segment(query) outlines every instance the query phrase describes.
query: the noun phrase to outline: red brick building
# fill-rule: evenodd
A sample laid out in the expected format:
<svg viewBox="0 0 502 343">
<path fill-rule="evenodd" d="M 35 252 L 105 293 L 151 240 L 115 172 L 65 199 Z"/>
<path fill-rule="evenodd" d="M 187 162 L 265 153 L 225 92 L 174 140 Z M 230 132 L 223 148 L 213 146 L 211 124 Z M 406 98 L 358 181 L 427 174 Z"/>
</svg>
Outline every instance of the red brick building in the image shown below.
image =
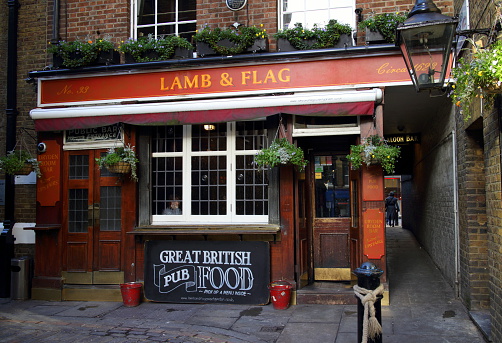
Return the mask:
<svg viewBox="0 0 502 343">
<path fill-rule="evenodd" d="M 171 252 L 185 257 L 174 259 L 182 265 L 189 264 L 213 282 L 237 287 L 237 280 L 250 280 L 236 264 L 224 267 L 225 261 L 215 257 L 213 266 L 196 266 L 195 257 L 233 251 L 232 256 L 251 256 L 254 265 L 268 275 L 258 277 L 255 268 L 250 271 L 262 287 L 250 293 L 265 293 L 264 284 L 281 278 L 294 284 L 296 302 L 341 303 L 355 299 L 349 290 L 344 297 L 335 297 L 335 291 L 318 293 L 311 291 L 322 282 L 344 288 L 354 281 L 351 271 L 367 260 L 386 271 L 383 203 L 384 195 L 384 171 L 377 166 L 352 171 L 346 159 L 350 146 L 370 135 L 421 135 L 421 143 L 402 145 L 402 156 L 395 173 L 403 176 L 403 226 L 413 230 L 454 286 L 455 282 L 455 246 L 449 245 L 456 229 L 448 223 L 443 234 L 428 226 L 453 222 L 454 206 L 435 197 L 439 193 L 456 191 L 449 175 L 453 170 L 437 170 L 437 160 L 454 162 L 451 133 L 455 128 L 450 101 L 446 96 L 435 98 L 415 93 L 398 49 L 392 43 L 371 44 L 357 22 L 379 13 L 408 12 L 414 2 L 343 1 L 336 5 L 305 1 L 164 1 L 98 2 L 58 1 L 20 2 L 19 13 L 17 83 L 18 96 L 17 139 L 26 141 L 35 154 L 35 143 L 45 143 L 48 150 L 38 156 L 47 175 L 34 184 L 15 184 L 14 221 L 35 224 L 33 298 L 67 299 L 120 299 L 118 283 L 142 281 L 151 294 L 174 269 L 162 272 L 153 265 L 162 265 Z M 263 27 L 269 35 L 269 50 L 226 56 L 195 56 L 183 59 L 141 63 L 124 63 L 68 69 L 56 67 L 48 47 L 58 41 L 111 39 L 117 48 L 130 37 L 175 34 L 188 38 L 204 26 L 227 28 L 235 24 Z M 326 24 L 330 18 L 352 26 L 352 43 L 339 48 L 287 52 L 278 50 L 273 34 L 298 21 L 309 27 Z M 262 171 L 251 163 L 254 155 L 271 143 L 277 133 L 304 150 L 308 163 L 305 173 L 289 166 Z M 134 146 L 139 157 L 138 182 L 99 170 L 95 161 L 107 148 L 125 145 Z M 163 213 L 175 197 L 181 203 L 181 212 L 173 216 Z M 445 15 L 454 15 L 452 1 L 435 2 Z M 436 202 L 445 208 L 445 220 L 426 207 Z M 434 237 L 445 243 L 448 258 L 440 259 L 434 251 L 440 251 Z M 384 273 L 382 278 L 392 302 L 392 280 Z M 490 294 L 497 294 L 501 283 L 492 283 Z M 442 190 L 433 194 L 426 190 L 437 187 Z M 464 255 L 461 266 L 473 258 Z M 34 142 L 25 131 L 37 136 Z M 1 18 L 9 17 L 4 7 Z M 156 260 L 160 248 L 161 260 Z"/>
</svg>

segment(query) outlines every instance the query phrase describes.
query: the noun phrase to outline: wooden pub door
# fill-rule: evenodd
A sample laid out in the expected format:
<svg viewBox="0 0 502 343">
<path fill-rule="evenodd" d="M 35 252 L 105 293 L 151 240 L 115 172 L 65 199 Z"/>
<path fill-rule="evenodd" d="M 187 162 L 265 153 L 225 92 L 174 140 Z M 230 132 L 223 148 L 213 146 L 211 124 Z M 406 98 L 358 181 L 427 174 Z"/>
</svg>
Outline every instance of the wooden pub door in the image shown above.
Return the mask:
<svg viewBox="0 0 502 343">
<path fill-rule="evenodd" d="M 65 284 L 82 285 L 100 285 L 118 284 L 124 282 L 123 261 L 123 232 L 122 228 L 123 216 L 123 203 L 122 180 L 117 174 L 113 174 L 104 169 L 99 171 L 95 160 L 106 150 L 82 150 L 78 151 L 66 151 L 64 155 L 64 167 L 63 178 L 64 182 L 63 203 L 63 249 L 62 274 Z"/>
<path fill-rule="evenodd" d="M 310 217 L 312 228 L 312 257 L 313 277 L 314 281 L 350 281 L 352 277 L 352 270 L 357 258 L 358 250 L 358 232 L 357 223 L 354 219 L 358 210 L 355 206 L 357 202 L 357 180 L 354 180 L 354 175 L 350 170 L 350 166 L 345 154 L 333 153 L 324 153 L 320 155 L 314 155 L 311 171 L 308 173 L 312 203 L 310 208 L 312 213 Z"/>
</svg>

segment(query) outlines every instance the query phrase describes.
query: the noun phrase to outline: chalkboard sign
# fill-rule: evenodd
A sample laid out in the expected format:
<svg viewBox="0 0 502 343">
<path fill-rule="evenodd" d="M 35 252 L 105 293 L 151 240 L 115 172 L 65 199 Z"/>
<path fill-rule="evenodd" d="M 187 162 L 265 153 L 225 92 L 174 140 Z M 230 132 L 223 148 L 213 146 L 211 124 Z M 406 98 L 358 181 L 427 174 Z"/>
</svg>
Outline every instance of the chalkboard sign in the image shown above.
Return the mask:
<svg viewBox="0 0 502 343">
<path fill-rule="evenodd" d="M 145 296 L 150 301 L 185 303 L 223 303 L 246 304 L 268 304 L 269 293 L 268 289 L 270 269 L 269 242 L 215 241 L 146 241 L 145 246 L 145 278 L 144 282 Z"/>
</svg>

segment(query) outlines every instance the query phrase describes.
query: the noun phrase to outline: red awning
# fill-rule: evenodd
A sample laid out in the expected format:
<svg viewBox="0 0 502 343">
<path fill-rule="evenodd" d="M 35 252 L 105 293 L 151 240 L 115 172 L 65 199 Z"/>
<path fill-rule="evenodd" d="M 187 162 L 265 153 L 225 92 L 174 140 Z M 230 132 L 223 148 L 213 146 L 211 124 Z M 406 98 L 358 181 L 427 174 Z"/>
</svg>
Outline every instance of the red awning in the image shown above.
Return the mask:
<svg viewBox="0 0 502 343">
<path fill-rule="evenodd" d="M 168 125 L 212 123 L 248 120 L 283 113 L 312 116 L 336 116 L 373 115 L 375 103 L 381 99 L 381 90 L 373 90 L 342 92 L 308 93 L 295 95 L 205 100 L 197 100 L 161 103 L 151 103 L 127 105 L 118 105 L 37 109 L 32 110 L 30 114 L 35 121 L 35 127 L 37 131 L 53 131 L 104 126 L 119 123 L 125 123 L 135 125 Z"/>
</svg>

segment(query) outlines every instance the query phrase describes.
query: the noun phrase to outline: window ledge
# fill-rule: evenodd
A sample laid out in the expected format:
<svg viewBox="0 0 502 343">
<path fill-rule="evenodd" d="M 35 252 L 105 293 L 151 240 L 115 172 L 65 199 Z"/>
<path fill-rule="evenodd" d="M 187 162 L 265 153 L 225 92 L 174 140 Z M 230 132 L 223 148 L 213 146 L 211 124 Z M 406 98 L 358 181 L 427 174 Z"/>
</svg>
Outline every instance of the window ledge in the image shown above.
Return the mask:
<svg viewBox="0 0 502 343">
<path fill-rule="evenodd" d="M 272 234 L 275 235 L 280 232 L 280 226 L 267 224 L 261 225 L 248 225 L 245 224 L 241 225 L 201 225 L 165 226 L 155 225 L 138 227 L 127 233 L 134 235 L 165 235 L 169 236 L 178 235 L 221 235 L 225 234 L 246 235 Z"/>
</svg>

